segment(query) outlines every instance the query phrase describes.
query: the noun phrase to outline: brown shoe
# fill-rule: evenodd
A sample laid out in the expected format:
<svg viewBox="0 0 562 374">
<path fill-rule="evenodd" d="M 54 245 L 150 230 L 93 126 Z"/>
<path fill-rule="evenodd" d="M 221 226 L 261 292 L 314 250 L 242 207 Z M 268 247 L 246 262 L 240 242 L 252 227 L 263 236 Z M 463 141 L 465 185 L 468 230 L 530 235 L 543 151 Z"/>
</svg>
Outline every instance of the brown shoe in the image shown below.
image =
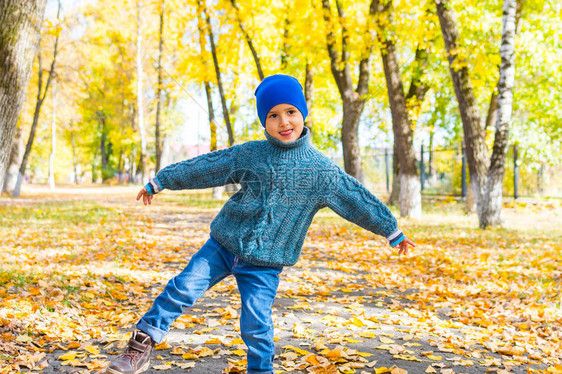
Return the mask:
<svg viewBox="0 0 562 374">
<path fill-rule="evenodd" d="M 106 370 L 107 373 L 116 374 L 136 374 L 144 372 L 148 369 L 150 361 L 150 356 L 154 348 L 155 343 L 149 335 L 141 331 L 134 331 L 132 336 L 129 341 L 127 347 L 124 352 L 117 357 L 109 366 Z"/>
</svg>

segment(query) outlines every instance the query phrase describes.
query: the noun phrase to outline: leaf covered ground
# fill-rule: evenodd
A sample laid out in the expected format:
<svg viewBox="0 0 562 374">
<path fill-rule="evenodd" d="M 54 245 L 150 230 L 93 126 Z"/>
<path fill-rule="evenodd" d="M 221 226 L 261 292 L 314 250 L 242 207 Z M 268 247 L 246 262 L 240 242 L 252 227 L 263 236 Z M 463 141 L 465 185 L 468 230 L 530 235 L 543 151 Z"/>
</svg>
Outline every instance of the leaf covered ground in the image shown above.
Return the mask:
<svg viewBox="0 0 562 374">
<path fill-rule="evenodd" d="M 401 259 L 383 240 L 323 209 L 311 225 L 298 265 L 284 270 L 274 309 L 277 345 L 276 372 L 327 373 L 562 373 L 562 226 L 562 209 L 559 203 L 511 204 L 504 209 L 505 225 L 500 229 L 479 231 L 475 217 L 465 215 L 457 202 L 447 200 L 424 205 L 424 218 L 418 221 L 400 220 L 400 225 L 418 245 L 414 251 Z M 55 193 L 34 189 L 21 199 L 0 198 L 0 373 L 24 371 L 61 372 L 100 372 L 124 347 L 134 324 L 170 278 L 177 274 L 209 237 L 209 223 L 223 204 L 193 193 L 163 192 L 148 208 L 134 201 L 137 188 L 112 187 L 87 190 L 69 189 Z M 238 315 L 241 303 L 232 277 L 206 293 L 203 299 L 176 321 L 167 341 L 158 347 L 149 371 L 205 373 L 244 372 L 245 347 L 239 336 Z"/>
</svg>

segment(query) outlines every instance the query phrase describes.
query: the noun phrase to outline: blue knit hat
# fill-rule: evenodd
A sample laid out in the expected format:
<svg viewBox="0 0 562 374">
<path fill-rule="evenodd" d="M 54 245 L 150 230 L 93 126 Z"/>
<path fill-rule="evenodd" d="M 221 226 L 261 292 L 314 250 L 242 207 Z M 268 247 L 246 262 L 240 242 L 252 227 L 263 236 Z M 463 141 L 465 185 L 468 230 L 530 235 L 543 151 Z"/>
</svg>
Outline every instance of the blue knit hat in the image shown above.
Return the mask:
<svg viewBox="0 0 562 374">
<path fill-rule="evenodd" d="M 255 92 L 258 115 L 263 127 L 265 127 L 266 117 L 271 108 L 279 104 L 290 104 L 295 106 L 301 113 L 306 120 L 308 112 L 307 106 L 302 87 L 298 80 L 291 76 L 281 74 L 277 74 L 265 78 L 256 89 Z"/>
</svg>

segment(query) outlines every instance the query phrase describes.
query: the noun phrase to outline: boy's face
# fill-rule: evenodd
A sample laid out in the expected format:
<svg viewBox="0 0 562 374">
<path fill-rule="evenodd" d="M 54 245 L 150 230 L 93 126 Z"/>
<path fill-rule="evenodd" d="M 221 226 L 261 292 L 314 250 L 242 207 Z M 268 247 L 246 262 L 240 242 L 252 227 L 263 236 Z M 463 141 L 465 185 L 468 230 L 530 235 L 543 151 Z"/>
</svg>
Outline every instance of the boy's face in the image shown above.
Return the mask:
<svg viewBox="0 0 562 374">
<path fill-rule="evenodd" d="M 304 124 L 303 114 L 294 106 L 290 104 L 277 104 L 267 113 L 265 126 L 267 133 L 276 139 L 284 143 L 292 142 L 298 139 L 301 135 L 303 130 Z"/>
</svg>

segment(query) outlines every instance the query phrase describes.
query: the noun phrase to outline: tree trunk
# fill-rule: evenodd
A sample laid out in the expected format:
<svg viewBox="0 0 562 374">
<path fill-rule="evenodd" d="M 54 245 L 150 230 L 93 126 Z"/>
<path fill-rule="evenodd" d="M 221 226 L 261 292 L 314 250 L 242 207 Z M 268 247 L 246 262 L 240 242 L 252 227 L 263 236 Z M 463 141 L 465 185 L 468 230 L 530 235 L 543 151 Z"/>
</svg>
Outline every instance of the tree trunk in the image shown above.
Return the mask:
<svg viewBox="0 0 562 374">
<path fill-rule="evenodd" d="M 215 119 L 211 93 L 211 88 L 209 82 L 205 81 L 204 83 L 207 101 L 208 109 L 208 113 L 211 139 L 210 140 L 210 150 L 215 151 L 218 149 L 217 144 L 217 129 Z"/>
<path fill-rule="evenodd" d="M 0 186 L 4 186 L 4 181 L 17 125 L 18 118 L 26 96 L 26 91 L 32 69 L 34 59 L 38 49 L 41 26 L 43 22 L 46 0 L 2 0 L 0 4 Z"/>
<path fill-rule="evenodd" d="M 140 169 L 140 177 L 141 183 L 147 177 L 147 148 L 146 133 L 144 121 L 144 113 L 143 92 L 142 81 L 143 77 L 142 58 L 142 20 L 141 16 L 142 4 L 142 0 L 137 0 L 137 30 L 136 57 L 137 79 L 137 108 L 139 132 L 140 133 L 141 149 L 139 171 Z"/>
<path fill-rule="evenodd" d="M 457 54 L 457 48 L 458 32 L 450 5 L 448 0 L 436 0 L 437 11 L 448 56 L 449 65 L 461 116 L 466 147 L 466 153 L 470 176 L 470 184 L 473 191 L 476 205 L 479 215 L 482 208 L 482 201 L 486 177 L 488 160 L 484 129 L 481 123 L 470 80 L 468 65 L 459 60 L 460 58 Z"/>
<path fill-rule="evenodd" d="M 156 163 L 155 174 L 159 171 L 161 167 L 160 163 L 161 155 L 160 125 L 161 108 L 162 94 L 162 58 L 164 42 L 163 36 L 164 20 L 164 0 L 161 0 L 160 5 L 160 14 L 159 37 L 158 60 L 157 73 L 158 71 L 157 99 L 156 119 L 155 124 L 155 143 L 156 159 Z"/>
<path fill-rule="evenodd" d="M 71 135 L 70 133 L 71 138 L 72 158 L 73 162 L 74 182 L 77 186 L 78 185 L 80 180 L 78 172 L 78 165 L 76 153 L 75 134 L 73 130 L 71 130 Z"/>
<path fill-rule="evenodd" d="M 391 15 L 392 1 L 383 4 L 375 0 L 371 4 L 371 14 L 380 16 L 376 20 L 378 28 L 378 34 L 381 44 L 381 52 L 391 111 L 394 137 L 400 168 L 400 194 L 399 203 L 401 217 L 421 218 L 421 188 L 418 176 L 415 154 L 413 146 L 413 135 L 412 124 L 408 114 L 401 75 L 394 44 L 391 38 L 387 37 L 383 26 L 392 22 Z M 384 23 L 380 22 L 384 18 Z"/>
<path fill-rule="evenodd" d="M 434 176 L 433 167 L 433 162 L 434 158 L 433 158 L 434 138 L 435 133 L 433 127 L 430 127 L 429 136 L 429 148 L 428 169 L 428 175 L 431 180 L 433 180 L 433 174 Z"/>
<path fill-rule="evenodd" d="M 360 151 L 358 130 L 360 117 L 363 110 L 364 104 L 364 100 L 345 100 L 343 104 L 343 115 L 341 136 L 344 160 L 344 168 L 347 173 L 354 177 L 363 184 L 363 177 L 362 160 Z"/>
<path fill-rule="evenodd" d="M 47 81 L 43 89 L 43 71 L 41 55 L 41 48 L 39 43 L 37 56 L 38 60 L 38 88 L 36 98 L 36 105 L 31 130 L 19 170 L 16 183 L 13 194 L 14 197 L 19 197 L 21 193 L 21 188 L 25 174 L 26 167 L 33 144 L 39 119 L 40 111 L 43 103 L 47 95 L 50 85 L 55 74 L 55 69 L 58 50 L 59 33 L 56 34 L 53 52 L 53 57 L 48 74 Z M 59 1 L 58 7 L 57 18 L 59 18 L 61 5 Z"/>
<path fill-rule="evenodd" d="M 38 90 L 36 103 L 35 108 L 34 115 L 30 132 L 26 145 L 24 153 L 18 172 L 16 184 L 13 193 L 13 197 L 20 197 L 23 181 L 27 164 L 34 140 L 38 123 L 39 117 L 40 112 L 43 101 L 41 97 L 42 77 L 42 71 L 41 64 L 39 61 L 39 71 Z M 40 56 L 40 50 L 37 56 Z"/>
<path fill-rule="evenodd" d="M 231 0 L 231 3 L 235 11 L 236 16 L 239 26 L 251 52 L 255 63 L 260 81 L 264 79 L 264 75 L 260 60 L 251 38 L 245 28 L 243 24 L 240 16 L 240 12 L 236 4 L 235 0 Z"/>
<path fill-rule="evenodd" d="M 486 118 L 485 127 L 485 131 L 492 126 L 492 124 L 496 122 L 497 118 L 498 101 L 499 83 L 499 79 L 498 82 L 494 88 L 491 95 Z M 523 6 L 524 0 L 518 0 L 516 5 L 515 26 L 515 32 L 516 34 L 519 27 L 519 22 L 521 18 L 521 14 Z"/>
<path fill-rule="evenodd" d="M 217 131 L 214 113 L 214 110 L 212 102 L 211 89 L 209 82 L 205 81 L 204 83 L 207 101 L 209 118 L 210 132 L 211 139 L 210 144 L 210 150 L 215 151 L 218 149 L 217 144 Z M 219 186 L 212 189 L 212 195 L 213 199 L 218 199 L 222 197 L 223 186 Z"/>
<path fill-rule="evenodd" d="M 387 85 L 387 89 L 390 103 L 393 127 L 394 141 L 397 147 L 397 152 L 400 167 L 399 171 L 400 179 L 400 192 L 399 203 L 401 216 L 406 217 L 418 218 L 421 217 L 421 188 L 418 176 L 415 154 L 413 146 L 413 132 L 406 105 L 405 100 L 402 82 L 394 46 L 392 42 L 386 41 L 381 52 Z"/>
<path fill-rule="evenodd" d="M 509 128 L 511 122 L 513 101 L 513 90 L 515 78 L 515 45 L 517 0 L 504 0 L 503 11 L 503 26 L 501 46 L 500 51 L 501 57 L 500 78 L 498 88 L 498 106 L 495 137 L 483 202 L 483 207 L 480 212 L 479 221 L 481 229 L 490 226 L 497 226 L 501 224 L 501 216 L 503 180 L 505 172 L 505 160 L 508 146 Z"/>
<path fill-rule="evenodd" d="M 492 124 L 496 121 L 497 115 L 496 117 L 498 106 L 498 95 L 496 91 L 497 90 L 494 90 L 491 96 L 485 123 L 484 131 L 486 134 L 486 130 L 492 126 Z M 495 88 L 498 89 L 500 88 Z"/>
<path fill-rule="evenodd" d="M 229 138 L 229 146 L 233 145 L 235 141 L 234 135 L 231 123 L 225 95 L 222 83 L 222 79 L 219 65 L 217 55 L 216 46 L 214 40 L 214 34 L 212 30 L 210 19 L 206 9 L 206 4 L 199 2 L 201 8 L 205 17 L 207 29 L 207 34 L 209 38 L 214 65 L 217 82 L 218 87 L 221 100 L 222 108 L 223 115 L 227 129 Z"/>
<path fill-rule="evenodd" d="M 290 46 L 289 42 L 290 38 L 289 31 L 290 24 L 289 15 L 290 10 L 290 6 L 291 5 L 287 4 L 285 11 L 283 27 L 283 41 L 280 59 L 281 61 L 281 71 L 286 71 L 288 66 L 289 59 L 290 53 L 289 54 Z"/>
<path fill-rule="evenodd" d="M 5 174 L 4 183 L 1 191 L 9 194 L 13 193 L 17 177 L 19 166 L 21 162 L 23 155 L 23 147 L 22 130 L 22 126 L 17 126 L 15 137 L 13 142 L 9 160 L 7 169 Z"/>
<path fill-rule="evenodd" d="M 160 164 L 164 166 L 169 164 L 169 158 L 170 148 L 169 141 L 170 143 L 170 138 L 168 133 L 164 133 L 164 138 L 162 142 L 162 148 Z"/>
<path fill-rule="evenodd" d="M 392 165 L 393 167 L 392 182 L 391 193 L 387 202 L 388 205 L 399 206 L 400 202 L 400 166 L 399 157 L 400 159 L 398 147 L 396 142 L 393 142 L 393 161 Z"/>
<path fill-rule="evenodd" d="M 56 120 L 57 98 L 57 81 L 55 80 L 53 84 L 53 101 L 51 129 L 51 151 L 49 157 L 49 172 L 48 181 L 50 189 L 53 190 L 55 189 L 54 163 L 56 151 Z"/>
<path fill-rule="evenodd" d="M 313 122 L 312 107 L 313 103 L 312 100 L 314 88 L 313 82 L 314 76 L 310 62 L 307 61 L 305 69 L 305 78 L 304 93 L 307 106 L 308 110 L 308 115 L 305 122 L 305 126 L 309 128 L 309 130 L 313 131 Z"/>
<path fill-rule="evenodd" d="M 100 141 L 100 164 L 101 180 L 103 184 L 107 178 L 107 174 L 106 172 L 108 164 L 108 157 L 106 149 L 106 139 L 107 137 L 105 131 L 105 125 L 103 124 L 101 136 Z"/>
<path fill-rule="evenodd" d="M 118 174 L 117 181 L 120 185 L 121 184 L 123 183 L 123 163 L 124 165 L 123 153 L 124 153 L 122 148 L 121 147 L 119 154 L 117 170 Z"/>
<path fill-rule="evenodd" d="M 345 16 L 340 3 L 336 1 L 337 12 L 341 23 L 341 58 L 338 51 L 331 13 L 329 0 L 322 0 L 322 6 L 324 10 L 324 21 L 328 31 L 326 38 L 331 70 L 342 100 L 343 111 L 342 128 L 341 134 L 344 162 L 345 171 L 362 183 L 363 179 L 363 173 L 359 142 L 358 129 L 359 120 L 363 110 L 366 95 L 368 91 L 370 48 L 360 61 L 359 66 L 359 76 L 356 90 L 353 86 L 352 69 L 350 65 L 350 56 L 348 51 L 349 35 L 344 23 Z"/>
<path fill-rule="evenodd" d="M 207 102 L 210 131 L 210 152 L 218 150 L 217 139 L 217 129 L 212 98 L 212 93 L 211 86 L 208 80 L 204 79 L 204 84 Z M 198 11 L 198 26 L 200 47 L 202 55 L 201 55 L 203 66 L 207 67 L 205 56 L 203 54 L 206 49 L 205 34 L 205 27 Z M 221 199 L 224 188 L 223 186 L 219 186 L 212 189 L 212 199 Z"/>
</svg>

